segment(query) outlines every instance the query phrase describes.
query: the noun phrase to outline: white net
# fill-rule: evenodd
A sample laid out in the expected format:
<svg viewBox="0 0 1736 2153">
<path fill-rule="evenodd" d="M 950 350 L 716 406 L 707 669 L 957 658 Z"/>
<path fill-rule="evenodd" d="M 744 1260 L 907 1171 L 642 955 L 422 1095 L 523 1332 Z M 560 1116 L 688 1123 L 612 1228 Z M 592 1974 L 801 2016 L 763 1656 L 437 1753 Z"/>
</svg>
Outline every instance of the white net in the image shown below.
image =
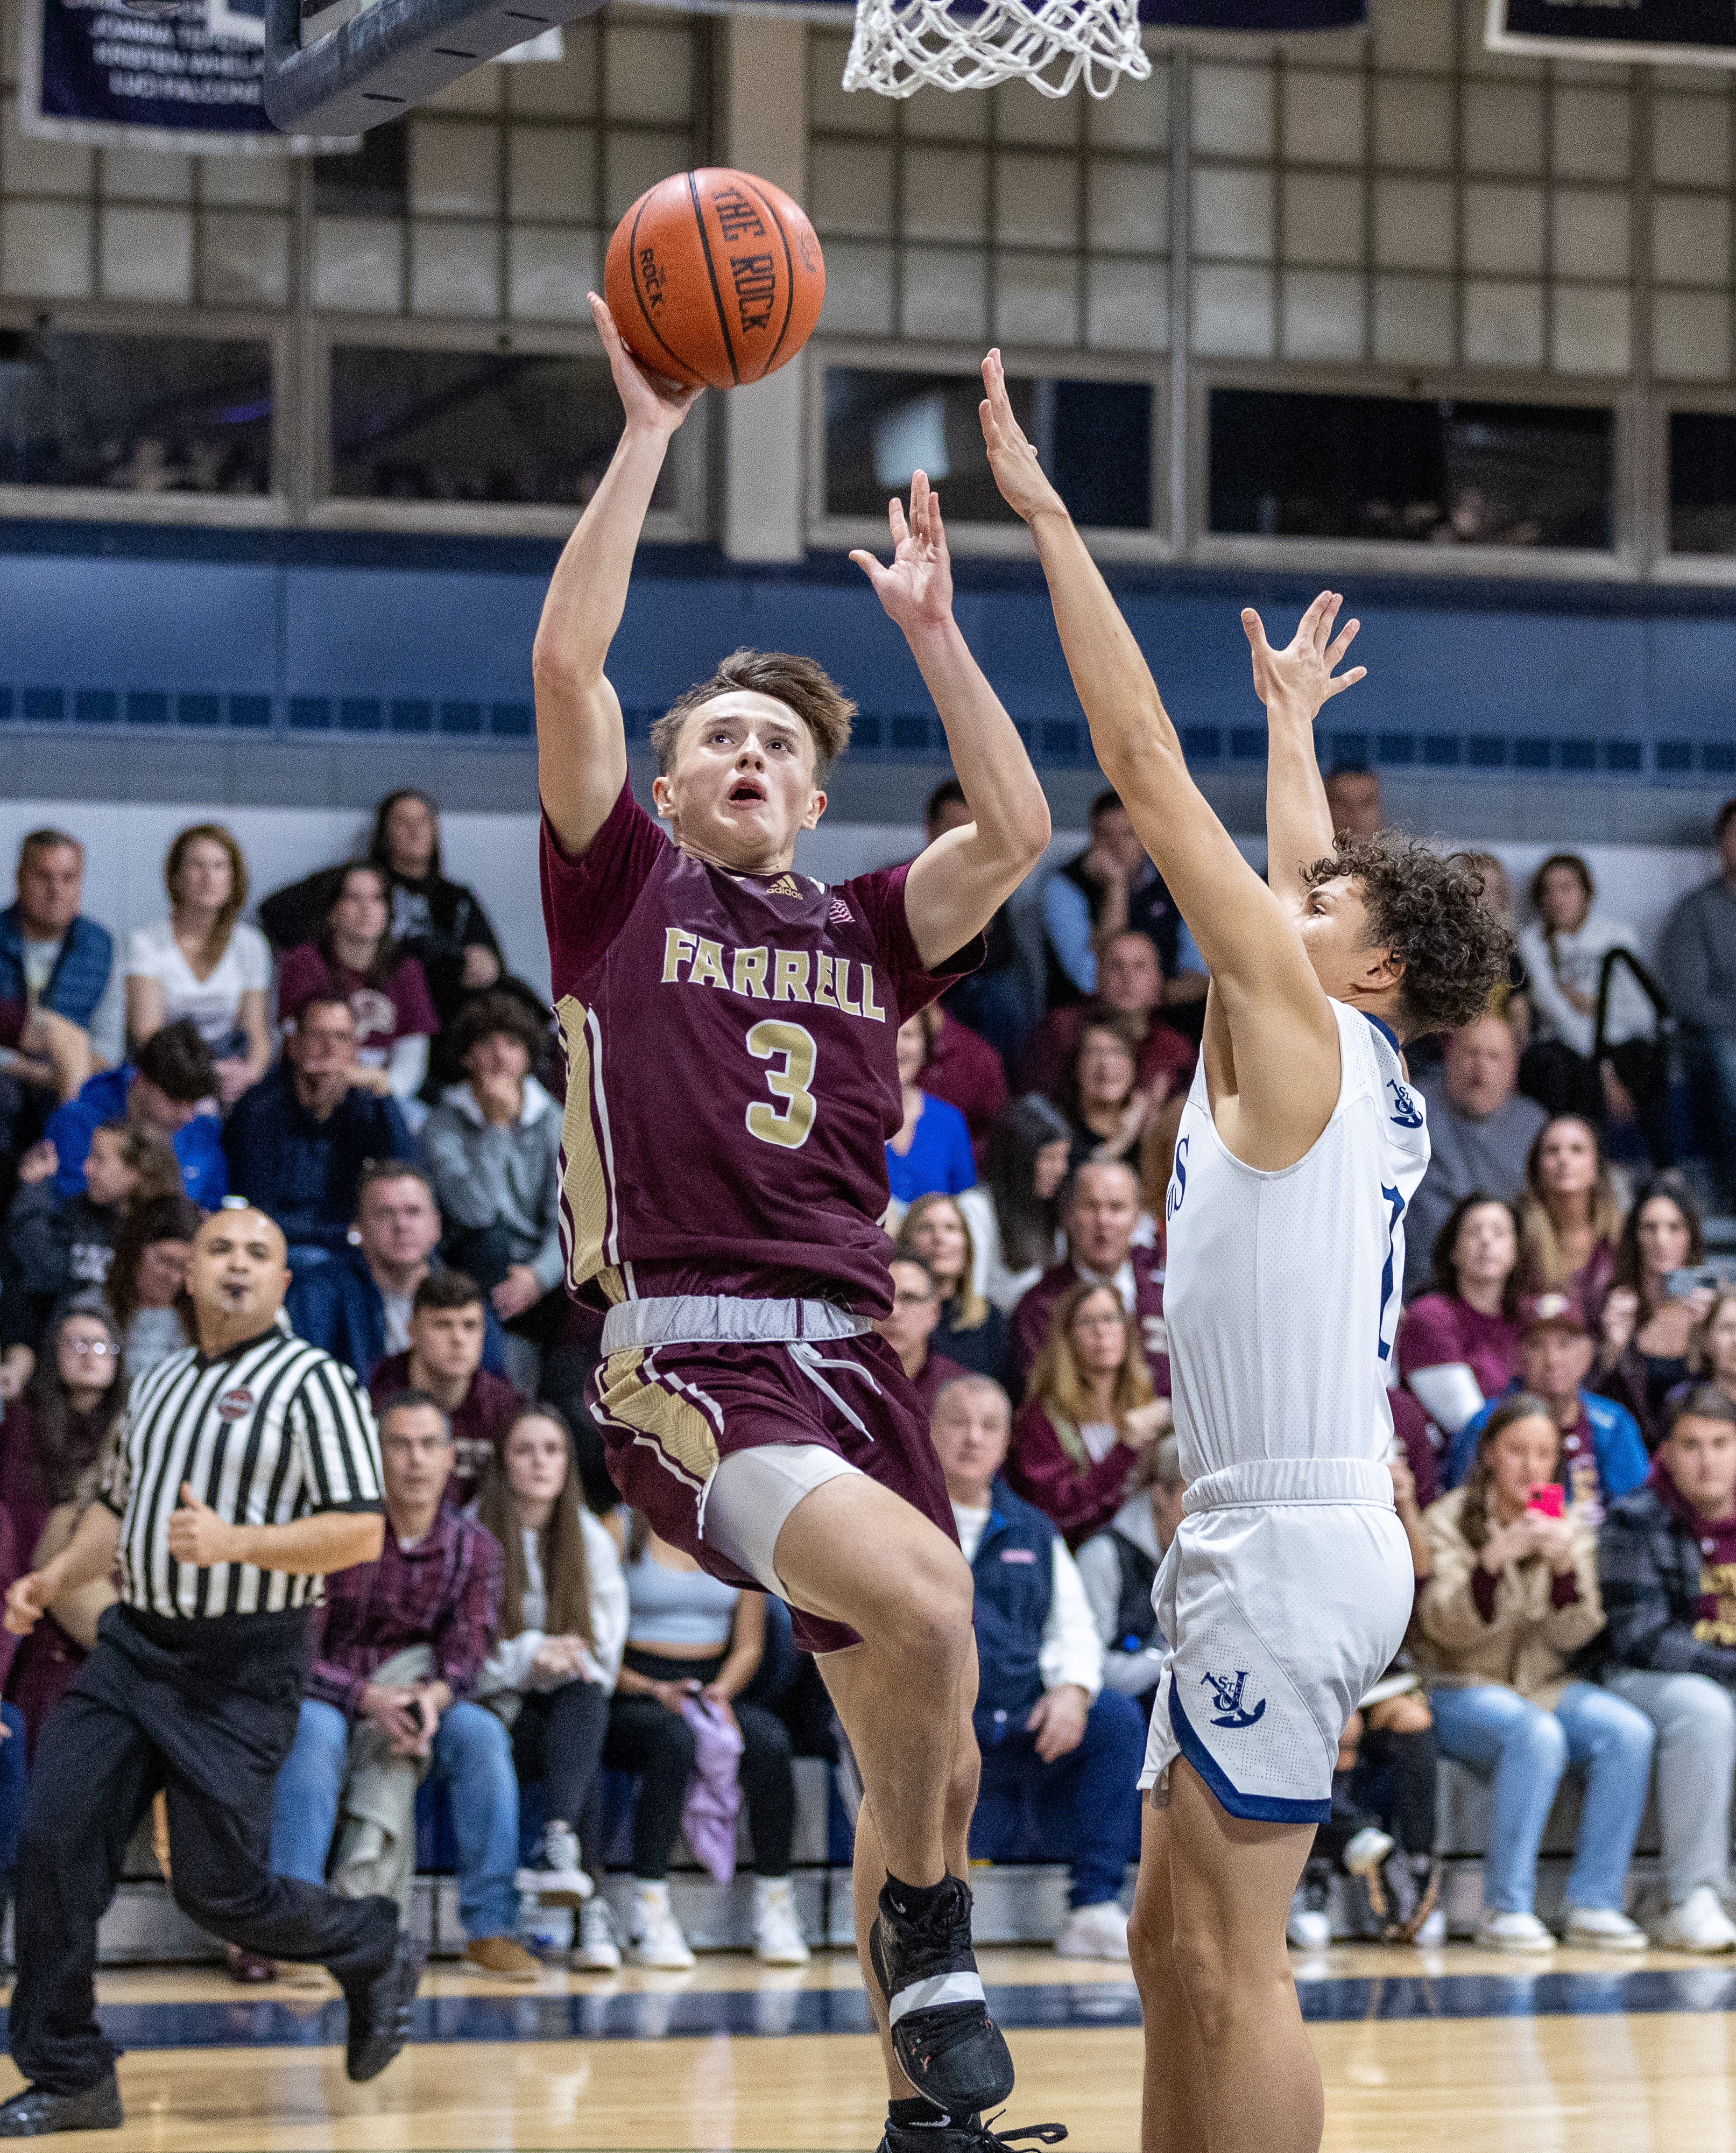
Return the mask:
<svg viewBox="0 0 1736 2153">
<path fill-rule="evenodd" d="M 1121 76 L 1145 80 L 1152 71 L 1140 40 L 1137 0 L 992 0 L 968 14 L 942 0 L 858 0 L 854 38 L 842 81 L 846 92 L 865 88 L 886 97 L 906 98 L 925 84 L 953 91 L 987 87 L 1023 77 L 1045 97 L 1067 95 L 1081 77 L 1092 97 L 1107 98 Z"/>
</svg>

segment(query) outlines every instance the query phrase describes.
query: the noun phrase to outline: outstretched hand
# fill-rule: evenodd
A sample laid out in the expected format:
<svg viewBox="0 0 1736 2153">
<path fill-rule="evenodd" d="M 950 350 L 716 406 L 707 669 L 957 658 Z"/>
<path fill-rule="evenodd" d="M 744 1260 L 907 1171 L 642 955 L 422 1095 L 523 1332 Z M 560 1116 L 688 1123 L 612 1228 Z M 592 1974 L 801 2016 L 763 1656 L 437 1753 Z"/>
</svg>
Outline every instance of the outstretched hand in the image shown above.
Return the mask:
<svg viewBox="0 0 1736 2153">
<path fill-rule="evenodd" d="M 992 471 L 1001 495 L 1027 523 L 1039 513 L 1053 511 L 1066 513 L 1060 496 L 1043 471 L 1036 452 L 1015 418 L 1007 391 L 1003 364 L 997 348 L 987 355 L 981 366 L 986 394 L 978 410 Z"/>
<path fill-rule="evenodd" d="M 889 503 L 889 523 L 894 557 L 889 568 L 866 549 L 855 549 L 849 557 L 866 573 L 886 612 L 906 634 L 943 624 L 951 615 L 952 590 L 950 561 L 937 495 L 932 492 L 926 473 L 917 470 L 911 476 L 909 517 L 896 496 Z"/>
<path fill-rule="evenodd" d="M 1335 671 L 1359 630 L 1359 620 L 1352 618 L 1334 641 L 1332 633 L 1343 603 L 1342 593 L 1321 592 L 1302 617 L 1292 641 L 1282 649 L 1274 649 L 1268 641 L 1260 614 L 1252 608 L 1245 608 L 1240 617 L 1251 649 L 1256 690 L 1269 711 L 1275 704 L 1304 707 L 1311 720 L 1328 700 L 1366 678 L 1366 669 L 1358 666 L 1339 676 Z"/>
<path fill-rule="evenodd" d="M 686 389 L 647 369 L 628 349 L 606 302 L 594 291 L 587 295 L 593 316 L 630 428 L 638 426 L 668 435 L 677 430 L 701 393 L 699 389 Z"/>
</svg>

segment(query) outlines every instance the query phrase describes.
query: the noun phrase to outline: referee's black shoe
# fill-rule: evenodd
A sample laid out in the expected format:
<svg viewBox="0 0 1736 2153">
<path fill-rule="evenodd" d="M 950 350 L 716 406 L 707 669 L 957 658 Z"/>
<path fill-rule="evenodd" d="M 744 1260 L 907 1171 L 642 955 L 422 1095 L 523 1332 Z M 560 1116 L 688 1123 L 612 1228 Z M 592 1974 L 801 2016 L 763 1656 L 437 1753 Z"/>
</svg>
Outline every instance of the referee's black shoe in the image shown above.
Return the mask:
<svg viewBox="0 0 1736 2153">
<path fill-rule="evenodd" d="M 1016 2140 L 1034 2139 L 1047 2146 L 1059 2144 L 1069 2136 L 1065 2126 L 1057 2124 L 1020 2127 L 997 2132 L 978 2115 L 959 2118 L 941 2115 L 933 2122 L 901 2125 L 888 2118 L 878 2153 L 1008 2153 Z"/>
<path fill-rule="evenodd" d="M 916 2093 L 951 2115 L 972 2115 L 997 2108 L 1013 2090 L 1015 2072 L 1007 2044 L 988 2014 L 972 1946 L 970 1891 L 962 1880 L 949 1874 L 932 1892 L 922 1891 L 921 1911 L 896 1903 L 890 1883 L 881 1891 L 878 1914 L 869 1938 L 871 1962 L 888 2004 L 891 2042 L 897 2063 Z"/>
<path fill-rule="evenodd" d="M 416 1993 L 424 1967 L 424 1952 L 406 1932 L 399 1932 L 391 1958 L 379 1972 L 346 1991 L 349 2014 L 346 2060 L 347 2074 L 353 2082 L 365 2082 L 378 2075 L 400 2052 L 409 2039 Z"/>
<path fill-rule="evenodd" d="M 27 2137 L 66 2131 L 110 2130 L 122 2127 L 124 2115 L 115 2074 L 111 2069 L 101 2080 L 74 2094 L 58 2094 L 32 2084 L 0 2105 L 0 2137 Z"/>
</svg>

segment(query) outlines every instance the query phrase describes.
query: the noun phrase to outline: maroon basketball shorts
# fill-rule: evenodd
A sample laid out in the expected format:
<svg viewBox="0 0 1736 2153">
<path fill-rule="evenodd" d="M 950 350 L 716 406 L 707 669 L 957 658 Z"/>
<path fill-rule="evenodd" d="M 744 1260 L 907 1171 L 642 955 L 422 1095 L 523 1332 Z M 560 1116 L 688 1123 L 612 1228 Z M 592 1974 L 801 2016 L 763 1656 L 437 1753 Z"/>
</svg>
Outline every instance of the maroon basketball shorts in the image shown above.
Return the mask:
<svg viewBox="0 0 1736 2153">
<path fill-rule="evenodd" d="M 852 1321 L 821 1303 L 693 1299 L 630 1302 L 612 1311 L 604 1331 L 605 1356 L 591 1378 L 591 1404 L 616 1486 L 659 1535 L 725 1582 L 789 1599 L 771 1563 L 779 1529 L 798 1501 L 830 1479 L 860 1472 L 902 1498 L 953 1539 L 952 1508 L 921 1405 L 895 1353 L 876 1334 L 845 1330 Z M 805 1650 L 824 1654 L 860 1641 L 848 1626 L 806 1613 L 790 1602 L 795 1641 Z M 807 1336 L 755 1336 L 755 1330 L 800 1328 Z"/>
</svg>

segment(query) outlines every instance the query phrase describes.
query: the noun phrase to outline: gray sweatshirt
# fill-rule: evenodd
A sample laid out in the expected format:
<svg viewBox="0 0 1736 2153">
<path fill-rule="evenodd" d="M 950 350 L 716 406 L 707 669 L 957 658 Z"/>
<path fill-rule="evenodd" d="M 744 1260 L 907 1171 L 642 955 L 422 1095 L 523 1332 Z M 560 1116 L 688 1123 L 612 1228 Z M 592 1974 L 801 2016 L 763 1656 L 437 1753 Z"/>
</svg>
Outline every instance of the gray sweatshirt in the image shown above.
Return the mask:
<svg viewBox="0 0 1736 2153">
<path fill-rule="evenodd" d="M 1678 901 L 1665 927 L 1661 943 L 1662 983 L 1677 1020 L 1702 1030 L 1736 1033 L 1736 892 L 1721 874 Z"/>
<path fill-rule="evenodd" d="M 495 1126 L 485 1122 L 467 1083 L 449 1087 L 426 1122 L 421 1137 L 440 1208 L 449 1223 L 472 1230 L 499 1224 L 506 1232 L 512 1261 L 530 1265 L 544 1293 L 559 1285 L 565 1272 L 558 1234 L 558 1158 L 562 1116 L 554 1100 L 533 1076 L 525 1078 L 520 1118 L 512 1126 Z"/>
<path fill-rule="evenodd" d="M 1426 1173 L 1413 1199 L 1405 1226 L 1406 1293 L 1412 1299 L 1426 1290 L 1431 1278 L 1434 1242 L 1458 1200 L 1478 1188 L 1497 1199 L 1511 1199 L 1524 1184 L 1526 1153 L 1548 1117 L 1537 1103 L 1516 1093 L 1488 1116 L 1479 1118 L 1465 1114 L 1453 1101 L 1444 1083 L 1423 1086 L 1431 1156 Z"/>
</svg>

